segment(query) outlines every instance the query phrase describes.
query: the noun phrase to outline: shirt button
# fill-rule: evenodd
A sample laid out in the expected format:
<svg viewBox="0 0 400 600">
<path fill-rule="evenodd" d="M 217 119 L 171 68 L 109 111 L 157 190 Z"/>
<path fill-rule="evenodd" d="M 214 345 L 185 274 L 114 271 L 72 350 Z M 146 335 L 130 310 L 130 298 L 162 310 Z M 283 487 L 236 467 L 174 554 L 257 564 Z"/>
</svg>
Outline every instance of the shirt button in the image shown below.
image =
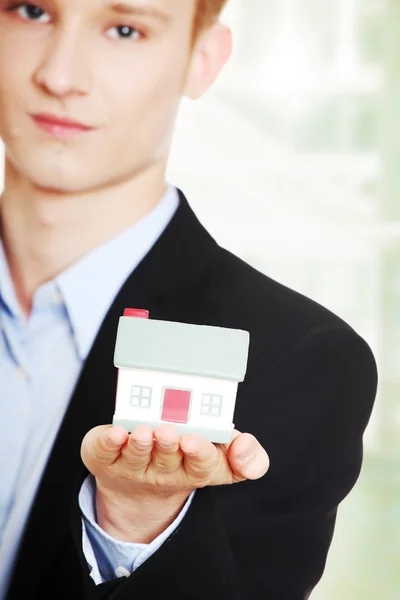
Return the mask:
<svg viewBox="0 0 400 600">
<path fill-rule="evenodd" d="M 121 566 L 120 566 L 115 569 L 115 574 L 118 578 L 123 577 L 128 577 L 132 574 L 127 569 Z"/>
</svg>

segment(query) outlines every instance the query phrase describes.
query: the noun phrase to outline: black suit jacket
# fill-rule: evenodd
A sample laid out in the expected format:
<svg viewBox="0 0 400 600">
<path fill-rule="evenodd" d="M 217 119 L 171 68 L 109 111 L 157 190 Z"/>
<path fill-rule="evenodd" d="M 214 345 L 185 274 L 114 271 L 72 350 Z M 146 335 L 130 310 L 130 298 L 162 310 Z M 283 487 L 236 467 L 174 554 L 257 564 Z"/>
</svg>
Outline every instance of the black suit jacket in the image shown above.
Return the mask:
<svg viewBox="0 0 400 600">
<path fill-rule="evenodd" d="M 362 437 L 372 409 L 377 383 L 376 366 L 369 347 L 346 323 L 320 305 L 266 277 L 221 247 L 209 236 L 181 194 L 180 207 L 162 236 L 123 286 L 105 318 L 85 364 L 54 445 L 27 523 L 7 600 L 97 600 L 155 600 L 159 598 L 225 600 L 305 600 L 322 575 L 335 524 L 337 506 L 353 486 L 359 474 L 362 460 Z M 114 410 L 117 371 L 112 364 L 118 319 L 126 307 L 148 308 L 151 318 L 238 328 L 250 331 L 250 351 L 246 379 L 239 387 L 235 417 L 236 429 L 253 433 L 267 450 L 272 461 L 269 473 L 259 481 L 199 490 L 184 521 L 163 546 L 131 576 L 96 586 L 91 579 L 81 546 L 81 525 L 76 493 L 85 474 L 80 458 L 80 444 L 87 431 L 99 424 L 110 423 Z"/>
</svg>

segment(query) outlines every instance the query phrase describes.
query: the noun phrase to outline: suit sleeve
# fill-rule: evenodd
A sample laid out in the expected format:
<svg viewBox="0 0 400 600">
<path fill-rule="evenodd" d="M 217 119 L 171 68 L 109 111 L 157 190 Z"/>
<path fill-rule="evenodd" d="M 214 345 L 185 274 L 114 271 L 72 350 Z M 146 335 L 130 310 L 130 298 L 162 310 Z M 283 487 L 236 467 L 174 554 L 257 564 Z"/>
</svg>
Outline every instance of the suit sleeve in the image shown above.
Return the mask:
<svg viewBox="0 0 400 600">
<path fill-rule="evenodd" d="M 151 600 L 166 594 L 175 600 L 197 599 L 218 600 L 306 600 L 321 577 L 334 530 L 337 508 L 356 482 L 362 464 L 362 438 L 372 410 L 377 384 L 376 364 L 368 346 L 352 329 L 344 327 L 316 329 L 288 348 L 282 355 L 267 363 L 262 357 L 249 370 L 244 383 L 240 384 L 235 419 L 237 428 L 254 434 L 270 454 L 271 466 L 266 476 L 259 481 L 199 490 L 184 520 L 162 547 L 125 581 L 97 585 L 96 598 Z"/>
</svg>

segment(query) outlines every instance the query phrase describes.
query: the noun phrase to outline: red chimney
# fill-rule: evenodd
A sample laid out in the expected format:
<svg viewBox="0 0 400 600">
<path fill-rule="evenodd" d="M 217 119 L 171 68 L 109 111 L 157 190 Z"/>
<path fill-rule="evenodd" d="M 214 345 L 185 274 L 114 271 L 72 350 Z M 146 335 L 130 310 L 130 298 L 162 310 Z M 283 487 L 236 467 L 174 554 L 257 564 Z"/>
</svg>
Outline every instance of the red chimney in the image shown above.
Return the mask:
<svg viewBox="0 0 400 600">
<path fill-rule="evenodd" d="M 124 312 L 124 316 L 127 317 L 133 317 L 147 319 L 149 318 L 149 311 L 144 309 L 125 308 Z"/>
</svg>

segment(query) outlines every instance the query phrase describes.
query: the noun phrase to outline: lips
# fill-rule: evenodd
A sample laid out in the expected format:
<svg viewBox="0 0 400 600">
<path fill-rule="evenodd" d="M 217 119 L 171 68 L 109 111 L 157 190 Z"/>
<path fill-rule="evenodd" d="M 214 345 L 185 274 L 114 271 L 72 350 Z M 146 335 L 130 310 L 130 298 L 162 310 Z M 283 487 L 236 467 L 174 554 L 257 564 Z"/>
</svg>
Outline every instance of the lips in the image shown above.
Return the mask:
<svg viewBox="0 0 400 600">
<path fill-rule="evenodd" d="M 37 126 L 56 137 L 63 138 L 72 137 L 84 133 L 86 133 L 93 130 L 93 128 L 71 119 L 58 117 L 50 114 L 33 114 L 32 118 Z"/>
<path fill-rule="evenodd" d="M 93 128 L 71 119 L 66 119 L 54 116 L 46 113 L 32 115 L 33 119 L 38 123 L 42 123 L 46 125 L 53 125 L 57 127 L 62 127 L 74 129 L 80 129 L 83 131 L 89 131 Z"/>
</svg>

